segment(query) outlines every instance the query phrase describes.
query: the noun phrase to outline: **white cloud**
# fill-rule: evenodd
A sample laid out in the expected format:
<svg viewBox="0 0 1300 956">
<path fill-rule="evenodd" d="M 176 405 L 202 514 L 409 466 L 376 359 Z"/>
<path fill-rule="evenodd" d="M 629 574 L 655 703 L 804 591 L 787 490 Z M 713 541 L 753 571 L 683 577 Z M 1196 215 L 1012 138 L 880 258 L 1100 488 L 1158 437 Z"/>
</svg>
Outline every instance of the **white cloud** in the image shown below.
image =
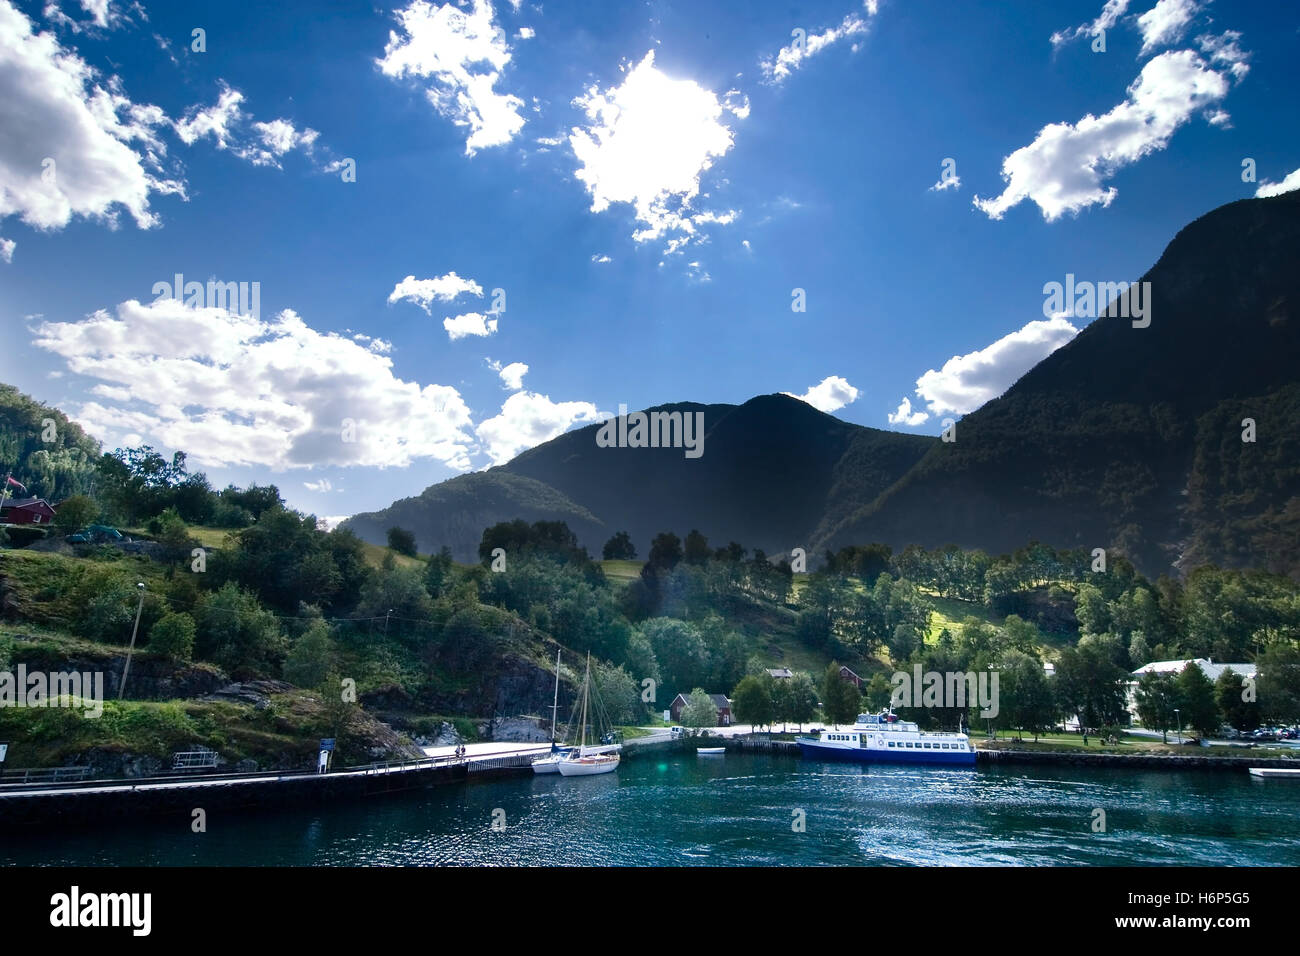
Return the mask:
<svg viewBox="0 0 1300 956">
<path fill-rule="evenodd" d="M 448 3 L 438 8 L 424 0 L 416 0 L 395 13 L 402 31 L 391 31 L 383 57 L 376 62 L 385 75 L 396 78 L 411 76 L 431 81 L 425 93 L 437 112 L 471 131 L 466 142 L 466 155 L 473 155 L 478 149 L 507 144 L 526 123 L 519 111 L 525 105 L 519 97 L 498 92 L 495 87 L 511 55 L 504 31 L 493 23 L 493 9 L 489 0 L 473 0 L 472 12 L 465 12 Z"/>
<path fill-rule="evenodd" d="M 694 213 L 692 206 L 699 193 L 702 174 L 733 146 L 732 131 L 720 121 L 727 108 L 714 93 L 692 81 L 673 79 L 655 67 L 652 50 L 633 68 L 627 71 L 622 84 L 600 92 L 595 86 L 573 103 L 585 111 L 591 125 L 584 129 L 574 127 L 568 141 L 580 165 L 576 174 L 592 196 L 591 212 L 600 213 L 614 203 L 628 203 L 644 227 L 632 236 L 638 242 L 657 238 L 670 231 L 694 237 L 698 225 L 710 222 L 724 224 L 735 217 L 735 213 Z"/>
<path fill-rule="evenodd" d="M 940 370 L 930 369 L 916 380 L 916 394 L 927 402 L 929 414 L 939 415 L 948 412 L 966 414 L 1000 395 L 1033 366 L 1074 337 L 1078 331 L 1064 316 L 1032 321 L 1019 330 L 1009 334 L 982 349 L 949 359 Z M 910 410 L 910 401 L 905 399 L 906 408 L 901 404 L 895 416 Z"/>
<path fill-rule="evenodd" d="M 534 38 L 536 34 L 534 29 L 529 27 L 521 27 L 517 34 L 520 39 L 530 39 Z"/>
<path fill-rule="evenodd" d="M 429 279 L 415 279 L 414 275 L 409 275 L 396 284 L 387 301 L 391 304 L 405 299 L 417 303 L 427 314 L 434 299 L 448 303 L 464 293 L 482 297 L 483 288 L 473 280 L 460 277 L 453 271 L 443 276 Z"/>
<path fill-rule="evenodd" d="M 378 337 L 372 337 L 362 333 L 353 333 L 352 339 L 362 344 L 370 351 L 383 354 L 391 353 L 392 349 L 392 342 Z"/>
<path fill-rule="evenodd" d="M 184 117 L 174 124 L 177 135 L 187 145 L 191 145 L 200 139 L 209 136 L 214 138 L 219 149 L 227 149 L 231 141 L 232 128 L 240 122 L 244 115 L 239 105 L 244 101 L 244 94 L 221 82 L 217 102 L 204 110 L 192 105 L 187 109 Z"/>
<path fill-rule="evenodd" d="M 49 0 L 42 11 L 44 17 L 58 26 L 69 30 L 75 34 L 79 34 L 92 28 L 105 29 L 114 29 L 126 23 L 132 22 L 131 18 L 109 0 L 80 0 L 79 4 L 83 11 L 90 15 L 90 19 L 83 22 L 77 21 L 63 12 L 57 0 Z M 132 11 L 141 14 L 147 21 L 147 16 L 137 2 L 132 7 Z"/>
<path fill-rule="evenodd" d="M 303 482 L 303 486 L 309 490 L 315 492 L 327 492 L 332 490 L 332 484 L 328 478 L 323 478 L 316 482 Z"/>
<path fill-rule="evenodd" d="M 68 371 L 97 380 L 109 388 L 129 388 L 132 401 L 109 405 L 92 400 L 72 409 L 72 416 L 104 441 L 129 432 L 147 436 L 162 446 L 187 450 L 193 461 L 210 467 L 265 466 L 277 470 L 324 465 L 401 466 L 430 457 L 456 469 L 469 469 L 473 443 L 470 411 L 455 388 L 402 380 L 394 376 L 391 361 L 338 334 L 317 332 L 289 309 L 267 322 L 215 308 L 191 308 L 176 300 L 163 299 L 144 305 L 132 299 L 117 306 L 116 316 L 102 310 L 76 322 L 43 322 L 33 330 L 34 344 L 63 358 Z"/>
<path fill-rule="evenodd" d="M 1280 195 L 1300 188 L 1300 167 L 1290 173 L 1279 183 L 1272 183 L 1266 180 L 1262 181 L 1254 194 L 1256 198 L 1265 198 Z"/>
<path fill-rule="evenodd" d="M 515 362 L 498 369 L 499 376 L 506 387 L 511 390 L 516 391 L 523 388 L 523 377 L 529 370 L 529 365 L 519 362 Z"/>
<path fill-rule="evenodd" d="M 257 166 L 280 168 L 279 158 L 296 148 L 312 156 L 319 132 L 307 127 L 299 132 L 291 121 L 281 118 L 266 122 L 251 122 L 252 118 L 241 106 L 246 101 L 243 93 L 220 81 L 217 102 L 206 108 L 189 107 L 182 118 L 172 124 L 178 136 L 187 146 L 210 136 L 219 150 L 229 150 L 235 155 Z"/>
<path fill-rule="evenodd" d="M 1242 35 L 1237 31 L 1229 30 L 1219 35 L 1208 34 L 1197 37 L 1197 42 L 1200 48 L 1213 62 L 1227 66 L 1235 79 L 1239 81 L 1248 73 L 1250 68 L 1247 62 L 1251 54 L 1242 51 L 1238 43 Z"/>
<path fill-rule="evenodd" d="M 914 427 L 925 423 L 929 417 L 928 413 L 922 410 L 913 410 L 909 397 L 903 397 L 896 411 L 887 415 L 888 423 Z"/>
<path fill-rule="evenodd" d="M 591 257 L 592 263 L 605 264 L 610 263 L 612 260 L 610 256 L 602 254 L 598 255 L 594 253 Z"/>
<path fill-rule="evenodd" d="M 16 246 L 16 241 L 0 237 L 0 259 L 7 263 L 12 263 L 13 256 Z"/>
<path fill-rule="evenodd" d="M 317 516 L 317 528 L 322 531 L 330 532 L 337 528 L 341 523 L 351 517 L 351 515 L 332 515 L 330 516 Z"/>
<path fill-rule="evenodd" d="M 1137 25 L 1142 34 L 1143 44 L 1139 55 L 1144 55 L 1161 46 L 1169 45 L 1179 40 L 1188 25 L 1199 11 L 1201 6 L 1198 0 L 1160 0 L 1154 7 L 1137 18 Z"/>
<path fill-rule="evenodd" d="M 841 376 L 829 376 L 817 385 L 811 386 L 802 396 L 790 392 L 784 393 L 801 400 L 824 412 L 833 412 L 856 400 L 860 391 Z"/>
<path fill-rule="evenodd" d="M 1107 0 L 1096 20 L 1081 25 L 1069 30 L 1057 31 L 1050 39 L 1053 46 L 1058 46 L 1081 37 L 1094 37 L 1099 31 L 1111 29 L 1126 11 L 1130 0 Z"/>
<path fill-rule="evenodd" d="M 854 12 L 844 17 L 838 26 L 829 28 L 820 34 L 813 33 L 793 38 L 791 43 L 779 50 L 775 56 L 762 59 L 759 65 L 766 82 L 779 85 L 801 66 L 803 61 L 821 52 L 838 41 L 847 37 L 865 34 L 869 28 L 868 22 Z M 876 14 L 876 5 L 873 0 L 865 4 L 868 16 Z"/>
<path fill-rule="evenodd" d="M 942 177 L 933 185 L 927 191 L 943 191 L 950 188 L 955 190 L 960 189 L 961 181 L 959 176 L 954 174 L 946 179 Z"/>
<path fill-rule="evenodd" d="M 479 424 L 475 430 L 484 451 L 495 465 L 503 464 L 522 451 L 556 437 L 576 423 L 600 421 L 611 416 L 598 410 L 595 405 L 588 402 L 552 402 L 546 395 L 520 390 L 507 398 L 498 415 Z"/>
<path fill-rule="evenodd" d="M 498 320 L 479 313 L 468 313 L 452 317 L 444 318 L 443 325 L 449 335 L 449 340 L 454 341 L 469 336 L 477 336 L 484 337 L 494 334 L 498 327 Z"/>
<path fill-rule="evenodd" d="M 165 178 L 161 165 L 167 149 L 154 130 L 167 122 L 160 107 L 131 102 L 117 76 L 104 79 L 74 52 L 62 47 L 52 32 L 35 33 L 33 23 L 7 0 L 0 0 L 0 86 L 3 90 L 3 127 L 10 135 L 0 135 L 0 221 L 13 214 L 38 229 L 63 228 L 77 215 L 117 226 L 119 208 L 126 210 L 141 229 L 158 224 L 149 202 L 153 193 L 185 195 L 181 181 Z"/>
<path fill-rule="evenodd" d="M 989 199 L 974 198 L 973 204 L 992 219 L 1001 219 L 1007 210 L 1028 198 L 1037 204 L 1047 222 L 1097 203 L 1107 207 L 1118 192 L 1114 187 L 1103 188 L 1101 182 L 1120 168 L 1166 146 L 1175 131 L 1195 113 L 1222 99 L 1229 89 L 1225 75 L 1210 68 L 1194 51 L 1169 51 L 1150 60 L 1128 90 L 1127 99 L 1099 118 L 1086 114 L 1077 124 L 1057 123 L 1042 128 L 1032 143 L 1015 151 L 1003 160 L 1002 173 L 1007 185 L 1002 195 Z"/>
</svg>

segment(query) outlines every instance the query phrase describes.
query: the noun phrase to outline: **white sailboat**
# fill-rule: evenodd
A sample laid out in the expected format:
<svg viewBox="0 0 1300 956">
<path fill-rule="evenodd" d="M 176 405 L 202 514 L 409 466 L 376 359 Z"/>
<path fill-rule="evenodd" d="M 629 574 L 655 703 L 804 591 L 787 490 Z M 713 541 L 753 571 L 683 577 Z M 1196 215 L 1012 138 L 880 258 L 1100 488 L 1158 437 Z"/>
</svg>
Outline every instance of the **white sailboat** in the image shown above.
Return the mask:
<svg viewBox="0 0 1300 956">
<path fill-rule="evenodd" d="M 589 747 L 585 745 L 590 684 L 590 653 L 588 653 L 586 672 L 584 679 L 581 725 L 581 739 L 578 747 L 562 757 L 556 765 L 562 776 L 592 775 L 611 772 L 616 769 L 621 760 L 621 744 L 609 744 Z"/>
</svg>

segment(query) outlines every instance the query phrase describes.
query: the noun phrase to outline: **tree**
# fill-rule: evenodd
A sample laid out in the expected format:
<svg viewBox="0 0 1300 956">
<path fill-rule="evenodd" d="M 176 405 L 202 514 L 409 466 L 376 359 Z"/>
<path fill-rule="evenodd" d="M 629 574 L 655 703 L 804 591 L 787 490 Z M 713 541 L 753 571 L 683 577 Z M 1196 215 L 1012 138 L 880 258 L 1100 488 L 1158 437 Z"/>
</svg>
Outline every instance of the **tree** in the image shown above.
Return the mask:
<svg viewBox="0 0 1300 956">
<path fill-rule="evenodd" d="M 602 555 L 605 560 L 635 560 L 637 553 L 628 533 L 624 531 L 619 531 L 606 542 L 602 551 Z"/>
<path fill-rule="evenodd" d="M 1167 743 L 1167 731 L 1176 724 L 1175 710 L 1179 705 L 1178 689 L 1173 673 L 1148 671 L 1139 678 L 1135 694 L 1138 716 L 1145 728 L 1161 731 L 1163 742 Z"/>
<path fill-rule="evenodd" d="M 681 722 L 684 726 L 694 729 L 705 727 L 713 727 L 718 725 L 718 710 L 710 695 L 700 688 L 695 688 L 688 697 L 686 703 L 681 710 Z"/>
<path fill-rule="evenodd" d="M 688 534 L 684 543 L 683 558 L 687 564 L 699 566 L 706 564 L 712 553 L 709 547 L 707 539 L 703 534 L 696 529 L 692 529 Z"/>
<path fill-rule="evenodd" d="M 1279 641 L 1266 648 L 1259 656 L 1256 662 L 1258 673 L 1258 699 L 1262 717 L 1281 722 L 1291 722 L 1300 719 L 1300 648 L 1293 644 Z"/>
<path fill-rule="evenodd" d="M 438 553 L 430 556 L 425 573 L 425 585 L 430 596 L 435 599 L 442 597 L 451 582 L 452 573 L 454 565 L 452 553 L 448 546 L 444 545 Z"/>
<path fill-rule="evenodd" d="M 820 689 L 822 707 L 826 720 L 834 724 L 851 723 L 860 711 L 861 697 L 856 685 L 840 677 L 840 665 L 834 661 L 826 670 Z"/>
<path fill-rule="evenodd" d="M 197 648 L 200 657 L 214 661 L 229 671 L 243 670 L 262 673 L 281 662 L 285 651 L 285 641 L 275 617 L 261 606 L 254 595 L 237 587 L 233 582 L 227 582 L 216 592 L 208 596 L 200 610 L 198 621 Z"/>
<path fill-rule="evenodd" d="M 1260 724 L 1259 708 L 1243 676 L 1228 668 L 1219 677 L 1215 683 L 1216 699 L 1225 721 L 1232 727 L 1241 731 L 1249 731 L 1258 728 Z"/>
<path fill-rule="evenodd" d="M 881 671 L 872 676 L 863 692 L 866 706 L 868 710 L 873 712 L 881 710 L 888 706 L 892 697 L 892 686 L 888 676 Z M 902 658 L 894 658 L 898 661 Z"/>
<path fill-rule="evenodd" d="M 394 526 L 387 529 L 387 537 L 388 547 L 397 553 L 413 557 L 417 555 L 416 539 L 412 531 Z"/>
<path fill-rule="evenodd" d="M 192 658 L 196 634 L 196 623 L 188 613 L 167 613 L 154 624 L 149 633 L 148 646 L 149 650 L 166 656 L 174 660 L 187 661 Z"/>
<path fill-rule="evenodd" d="M 818 701 L 817 688 L 811 676 L 805 672 L 796 672 L 790 678 L 782 680 L 784 693 L 785 709 L 781 715 L 782 719 L 796 722 L 802 731 L 802 724 L 814 719 Z"/>
<path fill-rule="evenodd" d="M 641 627 L 642 633 L 649 642 L 660 670 L 661 677 L 668 690 L 674 694 L 684 693 L 686 688 L 705 678 L 708 667 L 707 649 L 697 627 L 691 623 L 670 618 L 659 617 L 646 620 Z"/>
<path fill-rule="evenodd" d="M 661 570 L 671 570 L 682 560 L 683 554 L 681 542 L 677 535 L 671 532 L 663 532 L 655 536 L 652 541 L 648 559 L 648 566 Z"/>
<path fill-rule="evenodd" d="M 1212 683 L 1196 663 L 1188 663 L 1177 677 L 1177 684 L 1182 726 L 1194 728 L 1203 735 L 1208 736 L 1218 731 L 1222 721 Z"/>
<path fill-rule="evenodd" d="M 159 543 L 162 547 L 161 559 L 168 564 L 174 565 L 189 558 L 193 549 L 199 546 L 199 541 L 191 535 L 183 519 L 174 508 L 168 508 L 157 519 L 157 534 Z"/>
<path fill-rule="evenodd" d="M 63 501 L 58 507 L 54 523 L 57 528 L 65 534 L 72 534 L 82 529 L 95 520 L 100 511 L 99 505 L 91 498 L 85 495 L 75 495 Z"/>
<path fill-rule="evenodd" d="M 318 688 L 333 670 L 335 659 L 335 649 L 328 623 L 318 618 L 293 643 L 284 663 L 283 672 L 285 679 L 299 687 L 308 688 Z"/>
<path fill-rule="evenodd" d="M 1126 688 L 1130 675 L 1113 660 L 1112 649 L 1106 642 L 1081 640 L 1078 646 L 1063 650 L 1057 662 L 1055 685 L 1056 699 L 1065 713 L 1076 713 L 1084 726 L 1101 727 L 1122 724 L 1127 713 Z"/>
<path fill-rule="evenodd" d="M 748 675 L 742 678 L 732 691 L 733 712 L 737 722 L 754 726 L 770 726 L 777 716 L 775 702 L 773 698 L 774 680 L 764 673 L 762 676 Z"/>
<path fill-rule="evenodd" d="M 1004 654 L 1000 670 L 1000 683 L 997 703 L 999 712 L 996 722 L 1001 726 L 1014 728 L 1021 732 L 1029 729 L 1036 737 L 1053 721 L 1054 707 L 1050 687 L 1041 663 L 1037 657 L 1017 650 L 1009 650 Z"/>
</svg>

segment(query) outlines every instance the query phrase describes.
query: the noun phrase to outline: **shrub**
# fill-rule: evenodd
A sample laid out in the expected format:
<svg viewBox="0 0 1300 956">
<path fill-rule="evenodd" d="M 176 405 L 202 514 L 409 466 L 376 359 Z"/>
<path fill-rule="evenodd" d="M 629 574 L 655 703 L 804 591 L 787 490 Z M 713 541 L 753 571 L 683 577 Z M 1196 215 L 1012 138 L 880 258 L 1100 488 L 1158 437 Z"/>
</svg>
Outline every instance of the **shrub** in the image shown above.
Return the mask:
<svg viewBox="0 0 1300 956">
<path fill-rule="evenodd" d="M 196 633 L 196 624 L 192 617 L 185 613 L 166 613 L 150 630 L 148 646 L 150 650 L 176 660 L 188 661 L 192 657 Z"/>
</svg>

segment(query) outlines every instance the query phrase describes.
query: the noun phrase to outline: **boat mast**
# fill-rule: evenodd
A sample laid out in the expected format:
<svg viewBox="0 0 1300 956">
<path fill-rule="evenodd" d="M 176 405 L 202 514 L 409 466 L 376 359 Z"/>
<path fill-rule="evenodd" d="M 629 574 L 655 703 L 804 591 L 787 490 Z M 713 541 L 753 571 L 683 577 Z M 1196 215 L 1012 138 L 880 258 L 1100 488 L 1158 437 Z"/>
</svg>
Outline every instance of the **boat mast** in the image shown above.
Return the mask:
<svg viewBox="0 0 1300 956">
<path fill-rule="evenodd" d="M 580 748 L 585 748 L 585 739 L 587 712 L 588 690 L 590 671 L 590 651 L 587 656 L 586 671 L 584 678 L 584 686 L 582 716 L 582 726 Z"/>
<path fill-rule="evenodd" d="M 552 749 L 554 752 L 556 737 L 556 729 L 558 710 L 558 688 L 560 672 L 560 651 L 557 647 L 556 679 L 554 695 L 553 708 L 552 732 L 551 741 Z"/>
</svg>

